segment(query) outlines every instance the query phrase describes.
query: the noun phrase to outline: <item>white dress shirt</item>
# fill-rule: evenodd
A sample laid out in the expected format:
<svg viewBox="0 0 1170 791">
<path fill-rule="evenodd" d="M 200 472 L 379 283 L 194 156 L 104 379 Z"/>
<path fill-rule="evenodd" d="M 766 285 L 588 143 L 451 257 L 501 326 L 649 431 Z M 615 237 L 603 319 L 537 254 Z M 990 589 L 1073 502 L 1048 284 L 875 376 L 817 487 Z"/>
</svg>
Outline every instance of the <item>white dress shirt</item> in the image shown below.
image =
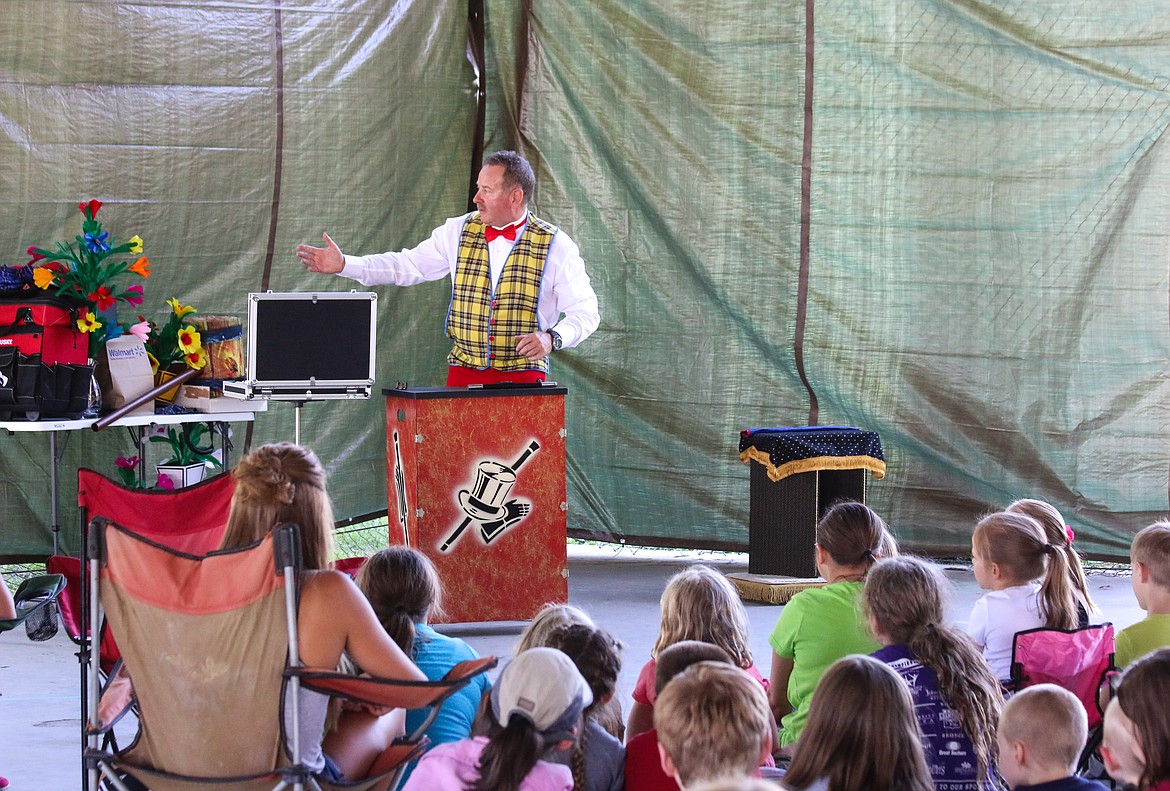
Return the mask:
<svg viewBox="0 0 1170 791">
<path fill-rule="evenodd" d="M 576 346 L 596 330 L 600 321 L 598 304 L 577 245 L 562 231 L 558 230 L 554 237 L 546 260 L 537 309 L 539 326 L 543 332 L 553 328 L 560 335 L 564 348 Z M 461 232 L 469 214 L 449 219 L 414 249 L 363 256 L 344 255 L 344 267 L 339 274 L 367 286 L 388 284 L 407 286 L 448 276 L 454 282 Z M 487 245 L 493 293 L 515 242 L 498 236 Z M 517 239 L 526 229 L 526 223 L 517 233 Z"/>
</svg>

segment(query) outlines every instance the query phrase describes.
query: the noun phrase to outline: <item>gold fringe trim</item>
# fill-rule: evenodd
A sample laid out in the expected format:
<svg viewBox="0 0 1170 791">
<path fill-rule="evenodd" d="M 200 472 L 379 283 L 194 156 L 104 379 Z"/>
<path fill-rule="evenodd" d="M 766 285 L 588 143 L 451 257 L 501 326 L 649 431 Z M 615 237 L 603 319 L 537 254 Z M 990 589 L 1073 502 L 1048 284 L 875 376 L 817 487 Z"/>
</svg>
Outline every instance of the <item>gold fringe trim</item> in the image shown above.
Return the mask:
<svg viewBox="0 0 1170 791">
<path fill-rule="evenodd" d="M 749 447 L 738 455 L 743 464 L 753 460 L 765 466 L 769 479 L 775 482 L 794 474 L 826 470 L 838 470 L 865 469 L 870 471 L 875 479 L 885 478 L 886 466 L 885 462 L 870 456 L 821 456 L 792 461 L 778 466 L 772 465 L 769 453 L 754 447 Z"/>
<path fill-rule="evenodd" d="M 804 579 L 735 573 L 726 575 L 736 589 L 742 599 L 750 601 L 776 605 L 785 604 L 798 593 L 806 589 L 823 586 L 826 582 L 820 579 Z"/>
</svg>

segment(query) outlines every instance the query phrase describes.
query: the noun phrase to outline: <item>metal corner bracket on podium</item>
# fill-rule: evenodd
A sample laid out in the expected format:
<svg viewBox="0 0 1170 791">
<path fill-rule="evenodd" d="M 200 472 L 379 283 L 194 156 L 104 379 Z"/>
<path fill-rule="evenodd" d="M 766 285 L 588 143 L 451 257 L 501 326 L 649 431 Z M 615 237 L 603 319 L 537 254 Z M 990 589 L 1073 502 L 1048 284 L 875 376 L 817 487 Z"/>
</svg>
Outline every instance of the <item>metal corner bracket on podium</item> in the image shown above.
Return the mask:
<svg viewBox="0 0 1170 791">
<path fill-rule="evenodd" d="M 386 389 L 386 451 L 390 543 L 409 545 L 431 558 L 442 579 L 447 623 L 530 620 L 546 602 L 566 602 L 568 595 L 566 543 L 565 406 L 566 388 L 553 382 L 527 385 L 404 388 Z"/>
</svg>

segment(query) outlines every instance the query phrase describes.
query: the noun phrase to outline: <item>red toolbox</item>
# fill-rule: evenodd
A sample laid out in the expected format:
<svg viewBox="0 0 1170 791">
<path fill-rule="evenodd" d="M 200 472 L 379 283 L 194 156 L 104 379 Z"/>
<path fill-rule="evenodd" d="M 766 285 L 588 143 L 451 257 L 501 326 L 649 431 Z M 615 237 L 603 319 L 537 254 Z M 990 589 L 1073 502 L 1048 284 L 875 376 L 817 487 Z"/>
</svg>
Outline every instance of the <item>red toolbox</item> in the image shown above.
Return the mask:
<svg viewBox="0 0 1170 791">
<path fill-rule="evenodd" d="M 41 355 L 41 362 L 48 365 L 58 363 L 85 364 L 88 359 L 88 337 L 78 329 L 77 321 L 85 307 L 84 303 L 72 302 L 49 295 L 21 294 L 0 295 L 0 350 L 12 348 L 27 356 L 37 354 Z"/>
</svg>

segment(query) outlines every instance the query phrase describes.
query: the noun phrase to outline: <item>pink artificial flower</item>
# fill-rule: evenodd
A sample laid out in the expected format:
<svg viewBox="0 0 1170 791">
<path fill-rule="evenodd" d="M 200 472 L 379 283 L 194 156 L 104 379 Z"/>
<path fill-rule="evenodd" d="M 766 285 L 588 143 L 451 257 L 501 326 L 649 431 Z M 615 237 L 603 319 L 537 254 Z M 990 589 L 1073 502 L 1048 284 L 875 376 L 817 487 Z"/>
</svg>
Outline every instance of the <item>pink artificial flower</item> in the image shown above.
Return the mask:
<svg viewBox="0 0 1170 791">
<path fill-rule="evenodd" d="M 156 488 L 167 490 L 174 490 L 174 482 L 167 476 L 159 472 L 156 483 Z"/>
<path fill-rule="evenodd" d="M 146 344 L 151 329 L 149 321 L 142 321 L 131 326 L 128 331 L 131 334 L 139 338 Z"/>
<path fill-rule="evenodd" d="M 137 456 L 133 456 L 131 457 L 118 457 L 115 461 L 116 466 L 125 469 L 136 469 L 142 460 Z"/>
<path fill-rule="evenodd" d="M 140 306 L 143 302 L 143 287 L 138 284 L 129 286 L 126 290 L 128 294 L 123 298 L 128 304 L 134 307 Z"/>
</svg>

